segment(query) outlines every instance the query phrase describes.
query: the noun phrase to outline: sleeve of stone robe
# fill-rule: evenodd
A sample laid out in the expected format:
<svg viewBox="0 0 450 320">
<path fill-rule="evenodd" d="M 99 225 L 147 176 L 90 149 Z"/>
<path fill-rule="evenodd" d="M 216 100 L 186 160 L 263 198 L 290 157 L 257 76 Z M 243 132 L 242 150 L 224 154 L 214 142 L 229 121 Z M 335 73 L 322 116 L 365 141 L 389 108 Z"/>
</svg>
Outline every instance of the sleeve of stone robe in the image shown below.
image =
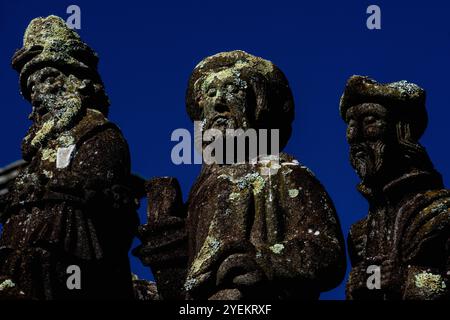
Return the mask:
<svg viewBox="0 0 450 320">
<path fill-rule="evenodd" d="M 346 296 L 347 300 L 352 300 L 361 299 L 364 297 L 368 290 L 366 282 L 369 275 L 366 273 L 367 267 L 363 257 L 364 239 L 362 235 L 365 233 L 366 220 L 361 220 L 354 224 L 351 228 L 347 238 L 348 253 L 352 268 L 350 272 L 346 287 Z"/>
<path fill-rule="evenodd" d="M 258 254 L 260 263 L 269 279 L 278 280 L 284 283 L 284 286 L 307 291 L 312 290 L 325 291 L 335 287 L 341 282 L 345 274 L 346 265 L 345 256 L 345 248 L 340 226 L 333 203 L 321 184 L 308 169 L 300 166 L 287 166 L 283 165 L 277 175 L 277 181 L 271 181 L 278 184 L 278 197 L 274 197 L 275 205 L 281 207 L 279 211 L 284 214 L 278 216 L 277 235 L 264 247 L 255 248 L 263 254 Z"/>
<path fill-rule="evenodd" d="M 411 209 L 408 205 L 404 208 L 403 213 L 399 221 L 399 225 L 403 226 L 403 231 L 400 230 L 402 242 L 401 249 L 403 265 L 407 266 L 405 271 L 406 283 L 405 289 L 403 294 L 405 299 L 450 299 L 449 288 L 450 236 L 450 192 L 447 190 L 440 191 L 432 191 L 420 196 L 416 197 L 415 201 L 411 202 Z"/>
</svg>

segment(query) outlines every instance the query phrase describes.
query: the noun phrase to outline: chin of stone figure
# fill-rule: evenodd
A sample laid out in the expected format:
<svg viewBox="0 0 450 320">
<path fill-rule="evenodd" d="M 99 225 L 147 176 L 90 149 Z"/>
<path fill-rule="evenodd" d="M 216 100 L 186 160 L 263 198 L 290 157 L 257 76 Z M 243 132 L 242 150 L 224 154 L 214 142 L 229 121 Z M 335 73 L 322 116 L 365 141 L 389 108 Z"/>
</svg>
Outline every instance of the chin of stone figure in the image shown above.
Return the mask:
<svg viewBox="0 0 450 320">
<path fill-rule="evenodd" d="M 357 172 L 358 175 L 364 183 L 370 182 L 377 178 L 383 170 L 384 164 L 385 162 L 386 146 L 382 141 L 378 141 L 372 144 L 366 143 L 351 146 L 351 154 L 350 159 L 352 165 Z"/>
</svg>

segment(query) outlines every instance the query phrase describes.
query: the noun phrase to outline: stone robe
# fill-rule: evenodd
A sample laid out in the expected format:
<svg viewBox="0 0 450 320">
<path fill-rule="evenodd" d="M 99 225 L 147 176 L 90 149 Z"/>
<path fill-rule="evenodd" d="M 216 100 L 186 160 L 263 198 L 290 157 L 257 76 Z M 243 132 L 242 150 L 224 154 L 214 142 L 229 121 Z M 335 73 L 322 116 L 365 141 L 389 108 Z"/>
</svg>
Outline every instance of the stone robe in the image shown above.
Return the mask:
<svg viewBox="0 0 450 320">
<path fill-rule="evenodd" d="M 138 223 L 136 211 L 137 204 L 130 187 L 130 158 L 127 144 L 118 128 L 110 122 L 98 111 L 87 109 L 86 114 L 73 127 L 33 152 L 25 143 L 23 150 L 24 157 L 29 163 L 15 180 L 9 193 L 3 221 L 3 231 L 0 241 L 0 276 L 11 279 L 26 297 L 34 299 L 78 299 L 133 298 L 130 268 L 127 254 Z M 66 284 L 69 275 L 66 270 L 72 264 L 81 268 L 81 290 L 69 290 Z"/>
</svg>

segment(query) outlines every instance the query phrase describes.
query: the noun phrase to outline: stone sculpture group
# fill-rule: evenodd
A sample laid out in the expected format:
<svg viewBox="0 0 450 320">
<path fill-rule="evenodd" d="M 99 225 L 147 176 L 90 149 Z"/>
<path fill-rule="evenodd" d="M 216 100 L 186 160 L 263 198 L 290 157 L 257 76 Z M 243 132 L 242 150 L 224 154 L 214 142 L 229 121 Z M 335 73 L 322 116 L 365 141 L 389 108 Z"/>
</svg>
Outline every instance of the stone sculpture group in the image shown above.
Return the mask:
<svg viewBox="0 0 450 320">
<path fill-rule="evenodd" d="M 154 178 L 146 182 L 131 173 L 128 145 L 119 128 L 107 119 L 109 101 L 97 70 L 98 56 L 61 18 L 51 16 L 32 20 L 25 33 L 23 46 L 13 57 L 12 66 L 19 74 L 21 93 L 32 105 L 31 126 L 22 143 L 23 160 L 0 172 L 0 222 L 3 226 L 0 242 L 0 299 L 108 299 L 187 300 L 318 299 L 321 293 L 337 286 L 344 280 L 346 268 L 346 249 L 337 213 L 327 192 L 311 171 L 289 154 L 258 153 L 258 162 L 247 161 L 230 164 L 204 164 L 184 203 L 178 179 L 167 177 Z M 347 284 L 347 298 L 391 300 L 414 299 L 449 299 L 450 255 L 450 194 L 419 140 L 427 126 L 424 89 L 406 81 L 382 84 L 367 77 L 353 76 L 348 80 L 340 101 L 340 113 L 347 126 L 347 140 L 350 147 L 350 162 L 362 181 L 357 187 L 369 204 L 368 216 L 353 225 L 347 238 L 349 255 L 352 267 Z M 203 129 L 214 129 L 226 135 L 227 129 L 279 130 L 279 146 L 281 151 L 289 141 L 294 117 L 294 100 L 288 81 L 282 71 L 271 62 L 242 51 L 229 51 L 207 57 L 197 65 L 190 76 L 186 97 L 187 112 L 192 121 L 201 121 Z M 136 279 L 131 274 L 128 253 L 135 235 L 142 243 L 131 251 L 153 272 L 156 284 Z M 74 289 L 67 285 L 67 269 L 71 265 L 82 270 L 81 289 Z M 148 198 L 147 221 L 140 225 L 136 210 L 143 195 Z M 380 272 L 380 284 L 377 289 L 368 285 L 369 268 L 376 266 Z M 207 148 L 209 143 L 203 141 L 199 148 Z"/>
</svg>

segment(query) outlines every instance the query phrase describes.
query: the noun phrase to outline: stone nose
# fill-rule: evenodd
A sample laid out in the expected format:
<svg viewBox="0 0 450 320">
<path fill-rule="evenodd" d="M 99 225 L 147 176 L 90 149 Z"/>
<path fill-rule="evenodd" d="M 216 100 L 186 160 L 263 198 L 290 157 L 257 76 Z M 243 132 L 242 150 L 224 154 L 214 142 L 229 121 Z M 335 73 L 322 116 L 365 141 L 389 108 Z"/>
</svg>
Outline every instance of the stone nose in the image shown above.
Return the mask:
<svg viewBox="0 0 450 320">
<path fill-rule="evenodd" d="M 347 141 L 350 143 L 356 143 L 361 141 L 362 139 L 362 132 L 358 125 L 352 125 L 347 128 Z"/>
</svg>

